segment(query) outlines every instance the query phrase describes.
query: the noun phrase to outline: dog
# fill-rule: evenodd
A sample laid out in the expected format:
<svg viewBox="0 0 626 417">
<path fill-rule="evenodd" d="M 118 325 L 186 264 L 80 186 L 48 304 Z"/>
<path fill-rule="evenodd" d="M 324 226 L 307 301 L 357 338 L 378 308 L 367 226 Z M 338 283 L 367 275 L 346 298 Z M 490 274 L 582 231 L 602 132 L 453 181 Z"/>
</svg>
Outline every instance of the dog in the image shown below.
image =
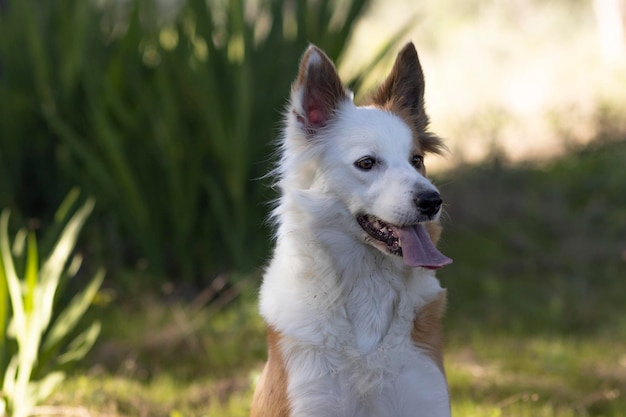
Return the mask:
<svg viewBox="0 0 626 417">
<path fill-rule="evenodd" d="M 437 136 L 427 130 L 429 121 L 424 108 L 424 77 L 414 44 L 408 43 L 399 53 L 391 72 L 363 107 L 354 105 L 351 92 L 344 88 L 332 61 L 318 47 L 311 45 L 302 57 L 297 78 L 293 84 L 279 150 L 280 156 L 275 173 L 281 193 L 271 217 L 276 221 L 275 248 L 260 289 L 260 312 L 267 324 L 268 360 L 256 386 L 251 407 L 251 417 L 437 417 L 450 415 L 449 393 L 442 358 L 442 318 L 446 305 L 446 295 L 433 271 L 452 262 L 435 247 L 441 232 L 439 221 L 443 201 L 436 187 L 425 176 L 424 155 L 444 153 L 445 146 Z"/>
</svg>

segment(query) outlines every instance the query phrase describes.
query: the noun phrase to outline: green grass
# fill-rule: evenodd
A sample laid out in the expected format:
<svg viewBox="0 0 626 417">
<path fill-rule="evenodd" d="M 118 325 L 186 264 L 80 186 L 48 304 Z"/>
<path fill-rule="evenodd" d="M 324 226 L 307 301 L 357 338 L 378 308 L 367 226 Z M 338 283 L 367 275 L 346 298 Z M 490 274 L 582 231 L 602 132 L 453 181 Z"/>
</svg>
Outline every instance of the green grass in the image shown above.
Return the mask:
<svg viewBox="0 0 626 417">
<path fill-rule="evenodd" d="M 447 359 L 455 415 L 570 416 L 622 416 L 626 407 L 626 327 L 623 295 L 626 289 L 626 193 L 626 171 L 620 168 L 626 157 L 626 141 L 609 141 L 578 150 L 561 159 L 540 165 L 509 166 L 496 155 L 489 164 L 460 168 L 440 179 L 449 210 L 442 249 L 456 261 L 438 275 L 449 291 L 450 303 L 447 320 L 449 342 Z"/>
<path fill-rule="evenodd" d="M 447 340 L 446 363 L 451 390 L 453 414 L 458 417 L 481 416 L 600 416 L 611 417 L 626 416 L 626 307 L 623 301 L 626 290 L 626 199 L 625 141 L 611 141 L 571 152 L 567 157 L 541 165 L 510 166 L 496 156 L 489 164 L 462 167 L 437 179 L 449 204 L 442 250 L 456 261 L 438 274 L 449 291 L 449 308 L 445 323 Z M 248 278 L 239 298 L 226 309 L 197 308 L 202 303 L 143 296 L 137 301 L 121 294 L 99 314 L 103 321 L 103 337 L 84 369 L 79 370 L 53 399 L 52 404 L 86 408 L 92 416 L 193 416 L 246 417 L 253 385 L 264 360 L 264 327 L 256 311 L 256 292 L 259 276 Z"/>
<path fill-rule="evenodd" d="M 495 157 L 493 163 L 480 167 L 460 168 L 439 181 L 449 208 L 449 219 L 442 244 L 443 250 L 456 260 L 456 264 L 442 271 L 439 276 L 450 289 L 451 295 L 450 321 L 461 329 L 479 318 L 485 329 L 503 329 L 510 333 L 525 335 L 562 333 L 569 335 L 615 333 L 626 334 L 622 315 L 624 282 L 618 278 L 626 276 L 626 193 L 626 171 L 620 168 L 626 156 L 626 142 L 622 140 L 596 144 L 553 162 L 538 166 L 507 166 Z"/>
<path fill-rule="evenodd" d="M 501 415 L 566 416 L 571 415 L 620 416 L 626 405 L 623 395 L 626 382 L 626 368 L 624 364 L 626 343 L 621 339 L 597 336 L 584 338 L 556 336 L 550 337 L 516 337 L 508 335 L 491 335 L 481 333 L 468 340 L 455 340 L 449 344 L 447 361 L 450 384 L 452 394 L 454 415 L 460 416 L 483 415 Z"/>
<path fill-rule="evenodd" d="M 63 407 L 67 413 L 88 410 L 91 416 L 172 416 L 247 416 L 254 380 L 259 374 L 265 355 L 265 329 L 252 296 L 253 292 L 246 289 L 239 299 L 223 311 L 217 312 L 208 307 L 196 308 L 194 302 L 168 301 L 144 295 L 134 307 L 128 307 L 130 302 L 126 299 L 121 307 L 114 303 L 104 307 L 103 338 L 91 356 L 86 367 L 78 371 L 50 401 L 56 407 Z"/>
</svg>

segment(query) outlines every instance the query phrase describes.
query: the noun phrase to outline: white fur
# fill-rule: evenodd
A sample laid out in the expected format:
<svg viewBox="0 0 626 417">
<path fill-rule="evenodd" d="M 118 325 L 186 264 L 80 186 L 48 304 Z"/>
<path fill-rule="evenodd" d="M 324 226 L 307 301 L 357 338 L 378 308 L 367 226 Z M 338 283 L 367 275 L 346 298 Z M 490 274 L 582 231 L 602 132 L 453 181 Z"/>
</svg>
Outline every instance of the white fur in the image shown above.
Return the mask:
<svg viewBox="0 0 626 417">
<path fill-rule="evenodd" d="M 339 105 L 331 124 L 312 138 L 304 133 L 295 115 L 289 112 L 282 148 L 282 157 L 278 171 L 282 196 L 274 213 L 278 226 L 274 256 L 265 274 L 260 296 L 260 310 L 267 323 L 282 335 L 281 350 L 288 377 L 288 393 L 294 417 L 369 417 L 450 416 L 450 409 L 445 376 L 433 361 L 412 343 L 411 332 L 416 312 L 437 297 L 442 290 L 432 270 L 406 267 L 400 257 L 386 254 L 366 242 L 366 235 L 355 220 L 357 213 L 365 212 L 399 225 L 413 223 L 415 193 L 436 188 L 410 165 L 413 148 L 411 131 L 401 118 L 376 108 L 356 107 L 349 99 Z M 353 163 L 363 156 L 374 156 L 379 162 L 371 171 L 361 171 Z M 291 106 L 297 113 L 301 108 L 299 91 L 293 91 Z"/>
</svg>

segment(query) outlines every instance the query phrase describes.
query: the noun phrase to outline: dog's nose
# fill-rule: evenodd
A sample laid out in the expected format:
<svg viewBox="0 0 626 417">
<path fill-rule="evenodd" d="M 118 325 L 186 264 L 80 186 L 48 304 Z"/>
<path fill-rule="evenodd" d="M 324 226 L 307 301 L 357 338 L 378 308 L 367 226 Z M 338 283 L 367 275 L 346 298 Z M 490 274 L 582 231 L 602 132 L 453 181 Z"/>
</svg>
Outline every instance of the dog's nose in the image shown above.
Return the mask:
<svg viewBox="0 0 626 417">
<path fill-rule="evenodd" d="M 421 193 L 417 195 L 415 202 L 421 214 L 429 217 L 434 216 L 438 212 L 441 207 L 442 203 L 442 199 L 439 193 L 435 191 L 427 191 Z"/>
</svg>

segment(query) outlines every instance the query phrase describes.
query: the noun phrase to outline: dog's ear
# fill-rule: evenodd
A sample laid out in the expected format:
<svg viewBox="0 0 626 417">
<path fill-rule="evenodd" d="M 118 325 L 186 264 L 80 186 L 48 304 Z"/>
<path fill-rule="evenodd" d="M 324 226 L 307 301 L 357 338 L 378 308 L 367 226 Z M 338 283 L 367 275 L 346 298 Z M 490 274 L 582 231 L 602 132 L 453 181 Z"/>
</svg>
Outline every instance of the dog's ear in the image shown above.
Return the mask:
<svg viewBox="0 0 626 417">
<path fill-rule="evenodd" d="M 424 109 L 424 95 L 425 85 L 423 73 L 414 44 L 410 42 L 398 53 L 395 63 L 389 75 L 386 79 L 379 87 L 371 99 L 372 103 L 381 107 L 400 112 L 407 113 L 418 123 L 420 118 L 424 118 L 427 124 L 427 119 Z M 424 127 L 418 124 L 417 129 Z"/>
<path fill-rule="evenodd" d="M 349 99 L 349 95 L 344 88 L 332 62 L 323 51 L 312 45 L 306 51 L 301 61 L 298 76 L 292 88 L 291 110 L 296 116 L 304 131 L 310 134 L 314 134 L 321 128 L 325 127 L 330 121 L 339 104 L 344 100 Z"/>
<path fill-rule="evenodd" d="M 416 138 L 424 151 L 439 154 L 443 154 L 446 148 L 442 141 L 435 135 L 427 131 L 429 119 L 425 111 L 424 102 L 425 83 L 423 73 L 415 47 L 412 42 L 408 42 L 398 54 L 393 67 L 389 75 L 376 91 L 370 100 L 371 104 L 395 113 L 407 121 L 417 134 Z"/>
</svg>

